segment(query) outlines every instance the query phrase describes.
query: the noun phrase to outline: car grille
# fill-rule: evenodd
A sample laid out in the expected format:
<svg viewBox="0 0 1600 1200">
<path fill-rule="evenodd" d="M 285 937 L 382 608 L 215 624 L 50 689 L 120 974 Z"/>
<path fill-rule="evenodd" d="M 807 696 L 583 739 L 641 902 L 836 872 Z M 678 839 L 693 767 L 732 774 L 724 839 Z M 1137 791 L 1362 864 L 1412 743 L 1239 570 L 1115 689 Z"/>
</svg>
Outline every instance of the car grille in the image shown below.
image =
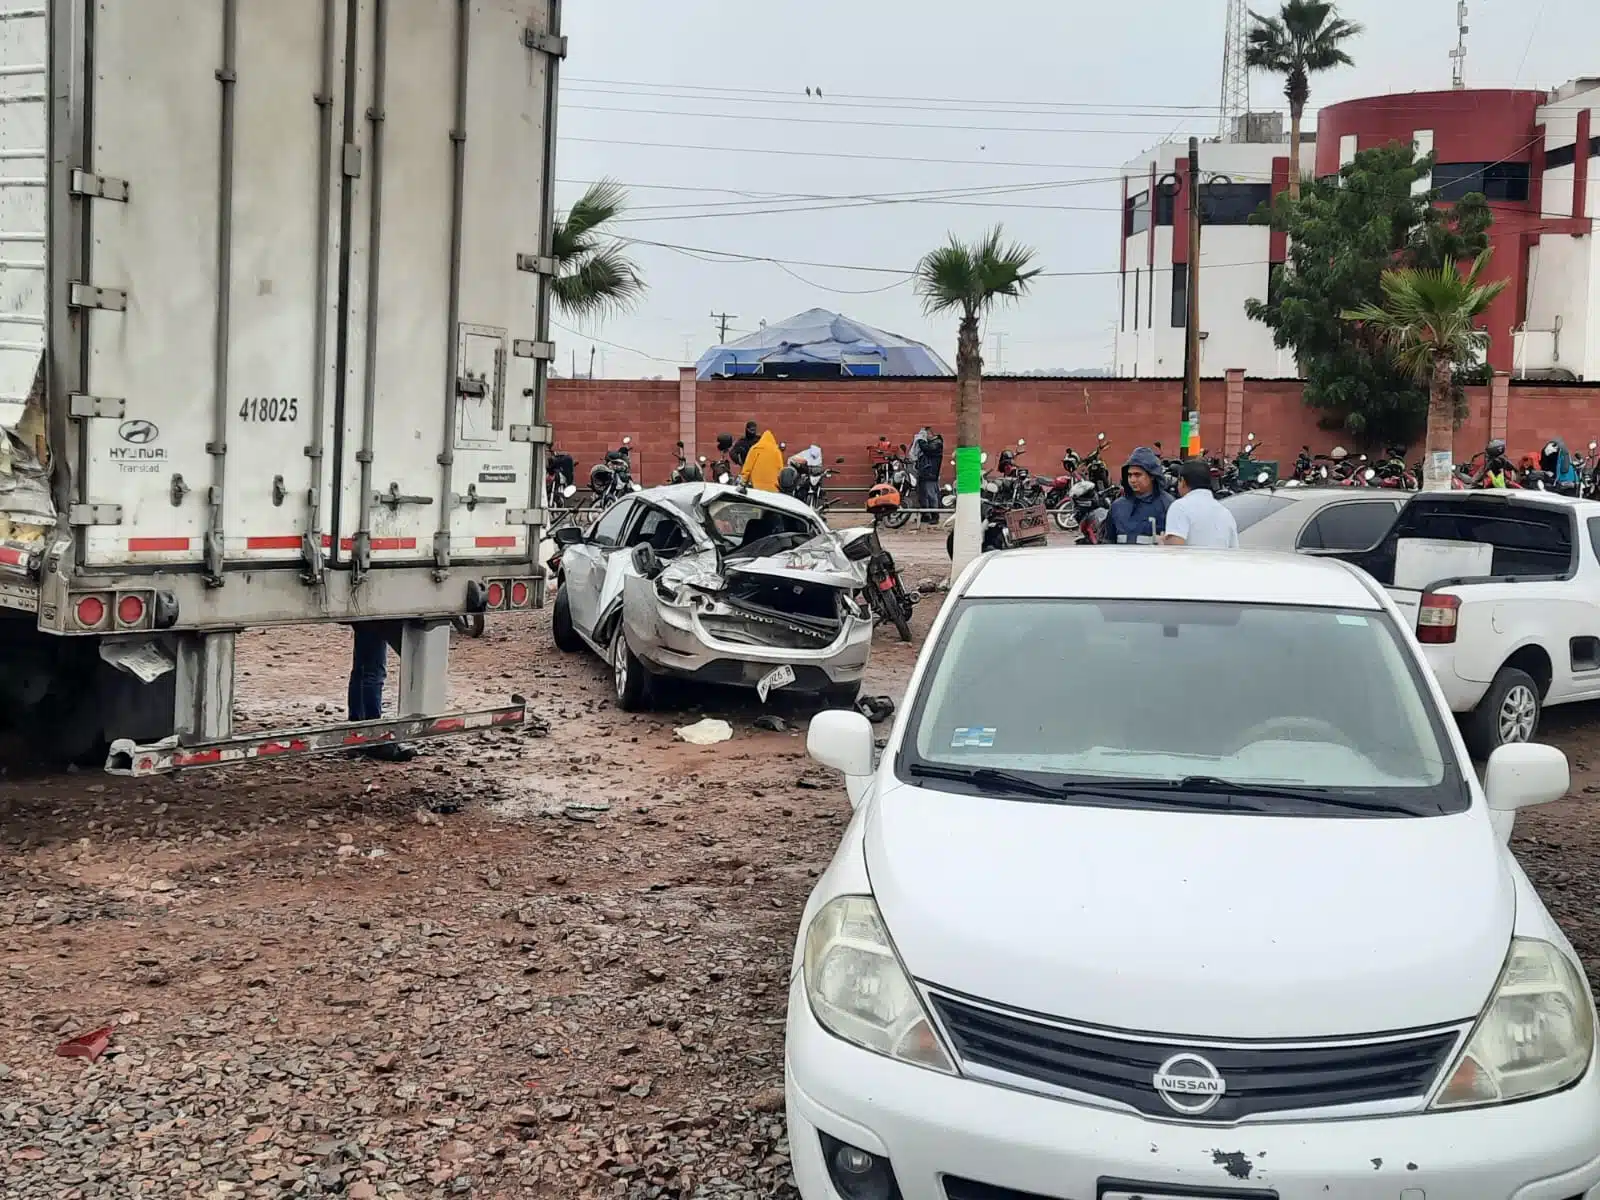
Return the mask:
<svg viewBox="0 0 1600 1200">
<path fill-rule="evenodd" d="M 1426 1094 L 1459 1039 L 1459 1030 L 1442 1030 L 1381 1040 L 1293 1045 L 1213 1046 L 1179 1039 L 1151 1040 L 1064 1027 L 934 994 L 932 1001 L 963 1062 L 1120 1103 L 1154 1117 L 1225 1123 L 1256 1115 L 1414 1099 Z M 1194 1051 L 1214 1066 L 1226 1090 L 1211 1109 L 1200 1114 L 1178 1111 L 1155 1089 L 1154 1078 L 1171 1058 Z"/>
<path fill-rule="evenodd" d="M 951 1176 L 946 1176 L 943 1181 L 945 1193 L 948 1200 L 1050 1200 L 1046 1197 Z"/>
</svg>

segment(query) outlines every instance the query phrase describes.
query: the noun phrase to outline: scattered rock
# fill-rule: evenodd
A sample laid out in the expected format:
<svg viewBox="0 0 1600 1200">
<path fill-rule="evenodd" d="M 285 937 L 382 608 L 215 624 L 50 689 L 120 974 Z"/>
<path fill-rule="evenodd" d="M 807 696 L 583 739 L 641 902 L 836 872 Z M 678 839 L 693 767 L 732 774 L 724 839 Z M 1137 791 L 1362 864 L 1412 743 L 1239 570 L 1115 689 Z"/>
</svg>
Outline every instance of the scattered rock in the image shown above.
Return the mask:
<svg viewBox="0 0 1600 1200">
<path fill-rule="evenodd" d="M 754 720 L 753 725 L 754 729 L 778 733 L 786 732 L 792 727 L 782 717 L 770 713 L 761 715 Z"/>
</svg>

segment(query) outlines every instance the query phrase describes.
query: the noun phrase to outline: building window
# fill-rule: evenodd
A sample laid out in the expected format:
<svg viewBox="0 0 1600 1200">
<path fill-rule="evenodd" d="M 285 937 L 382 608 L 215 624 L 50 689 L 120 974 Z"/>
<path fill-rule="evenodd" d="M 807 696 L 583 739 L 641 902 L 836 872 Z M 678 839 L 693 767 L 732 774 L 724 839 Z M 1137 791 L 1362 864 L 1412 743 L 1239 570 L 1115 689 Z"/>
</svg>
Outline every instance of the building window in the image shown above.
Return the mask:
<svg viewBox="0 0 1600 1200">
<path fill-rule="evenodd" d="M 1183 328 L 1187 327 L 1189 263 L 1176 263 L 1172 272 L 1172 285 L 1170 323 L 1173 328 Z"/>
<path fill-rule="evenodd" d="M 1151 226 L 1151 207 L 1149 190 L 1145 190 L 1131 197 L 1126 201 L 1124 226 L 1126 238 L 1149 230 Z"/>
<path fill-rule="evenodd" d="M 1458 201 L 1473 193 L 1480 193 L 1490 202 L 1525 202 L 1529 199 L 1530 167 L 1525 163 L 1454 163 L 1435 165 L 1433 169 L 1433 187 L 1444 201 Z"/>
<path fill-rule="evenodd" d="M 1163 227 L 1172 227 L 1175 219 L 1175 207 L 1176 193 L 1163 187 L 1157 189 L 1155 200 L 1155 225 Z"/>
<path fill-rule="evenodd" d="M 1204 224 L 1222 226 L 1249 224 L 1253 216 L 1271 200 L 1271 184 L 1250 184 L 1228 183 L 1207 185 L 1202 192 L 1202 215 Z"/>
<path fill-rule="evenodd" d="M 1547 150 L 1544 164 L 1546 171 L 1575 165 L 1576 143 L 1551 150 Z"/>
</svg>

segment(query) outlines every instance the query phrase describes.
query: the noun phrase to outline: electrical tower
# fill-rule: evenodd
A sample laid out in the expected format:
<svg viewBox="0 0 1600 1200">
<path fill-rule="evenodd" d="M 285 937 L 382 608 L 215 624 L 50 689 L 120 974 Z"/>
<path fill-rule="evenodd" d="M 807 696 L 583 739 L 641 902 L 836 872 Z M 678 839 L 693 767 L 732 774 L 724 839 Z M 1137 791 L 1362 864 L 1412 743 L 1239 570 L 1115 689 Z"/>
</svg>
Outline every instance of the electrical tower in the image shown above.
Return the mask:
<svg viewBox="0 0 1600 1200">
<path fill-rule="evenodd" d="M 1247 64 L 1248 31 L 1250 18 L 1246 0 L 1228 0 L 1222 68 L 1219 135 L 1225 140 L 1232 136 L 1237 119 L 1246 115 L 1250 111 L 1249 72 Z"/>
<path fill-rule="evenodd" d="M 1467 36 L 1470 30 L 1467 21 L 1469 9 L 1466 0 L 1459 0 L 1457 5 L 1458 27 L 1458 43 L 1450 54 L 1452 61 L 1452 88 L 1458 90 L 1465 89 L 1465 65 L 1467 53 Z"/>
</svg>

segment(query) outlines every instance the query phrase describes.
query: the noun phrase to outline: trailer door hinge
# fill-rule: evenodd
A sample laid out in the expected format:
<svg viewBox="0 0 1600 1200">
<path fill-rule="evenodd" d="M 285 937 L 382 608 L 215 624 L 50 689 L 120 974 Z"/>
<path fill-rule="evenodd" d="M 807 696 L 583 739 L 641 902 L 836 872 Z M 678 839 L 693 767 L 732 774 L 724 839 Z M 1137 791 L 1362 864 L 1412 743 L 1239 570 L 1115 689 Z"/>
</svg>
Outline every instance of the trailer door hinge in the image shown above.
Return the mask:
<svg viewBox="0 0 1600 1200">
<path fill-rule="evenodd" d="M 513 342 L 513 353 L 516 357 L 547 361 L 553 360 L 555 353 L 555 346 L 553 341 L 537 341 L 530 339 L 518 339 Z"/>
<path fill-rule="evenodd" d="M 553 257 L 543 256 L 533 254 L 519 253 L 516 257 L 516 264 L 519 271 L 548 276 L 556 276 L 558 265 Z"/>
<path fill-rule="evenodd" d="M 122 506 L 117 504 L 102 504 L 84 503 L 71 505 L 69 509 L 69 523 L 74 526 L 115 526 L 122 524 Z"/>
<path fill-rule="evenodd" d="M 564 59 L 568 52 L 568 39 L 564 36 L 548 34 L 527 27 L 524 31 L 523 43 L 526 48 L 539 51 L 556 58 Z"/>
<path fill-rule="evenodd" d="M 479 495 L 476 490 L 476 484 L 471 484 L 468 489 L 466 494 L 452 494 L 452 508 L 465 508 L 469 511 L 474 511 L 479 505 L 488 506 L 507 504 L 509 499 L 504 496 Z"/>
<path fill-rule="evenodd" d="M 125 311 L 127 306 L 127 294 L 123 289 L 101 288 L 82 282 L 70 282 L 69 287 L 69 303 L 71 307 L 82 309 L 102 309 L 112 311 Z"/>
<path fill-rule="evenodd" d="M 434 504 L 434 498 L 426 495 L 410 495 L 400 494 L 398 482 L 391 482 L 388 492 L 374 493 L 373 502 L 393 509 L 403 505 L 421 505 L 425 506 Z"/>
<path fill-rule="evenodd" d="M 77 393 L 69 396 L 69 412 L 71 417 L 78 419 L 101 418 L 112 418 L 119 419 L 125 416 L 126 403 L 123 398 L 100 397 Z"/>
<path fill-rule="evenodd" d="M 513 443 L 524 443 L 548 445 L 554 443 L 554 431 L 552 425 L 512 424 L 509 430 L 509 440 Z"/>
<path fill-rule="evenodd" d="M 107 176 L 102 176 L 76 168 L 71 174 L 70 187 L 71 194 L 84 197 L 101 198 L 117 202 L 128 202 L 130 195 L 130 184 L 124 180 Z"/>
<path fill-rule="evenodd" d="M 518 526 L 541 527 L 547 525 L 547 512 L 543 509 L 508 509 L 506 516 L 506 524 Z"/>
</svg>

